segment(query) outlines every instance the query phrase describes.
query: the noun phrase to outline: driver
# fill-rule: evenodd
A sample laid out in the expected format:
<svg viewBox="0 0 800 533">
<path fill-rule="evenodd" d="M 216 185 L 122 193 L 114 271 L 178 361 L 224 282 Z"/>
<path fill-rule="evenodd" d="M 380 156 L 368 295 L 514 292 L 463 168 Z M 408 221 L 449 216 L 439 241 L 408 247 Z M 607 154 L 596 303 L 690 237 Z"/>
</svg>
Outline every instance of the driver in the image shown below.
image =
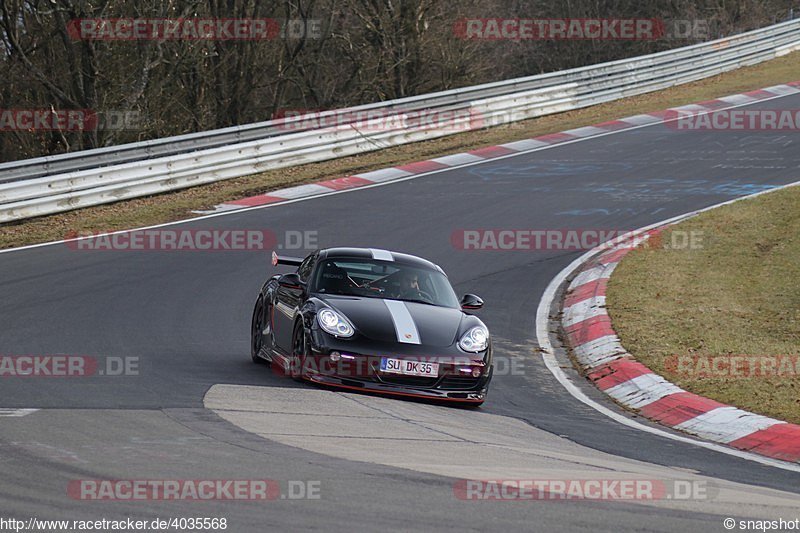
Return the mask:
<svg viewBox="0 0 800 533">
<path fill-rule="evenodd" d="M 417 274 L 408 272 L 402 275 L 400 279 L 400 284 L 399 297 L 406 299 L 418 299 L 422 296 L 419 285 L 419 279 Z"/>
</svg>

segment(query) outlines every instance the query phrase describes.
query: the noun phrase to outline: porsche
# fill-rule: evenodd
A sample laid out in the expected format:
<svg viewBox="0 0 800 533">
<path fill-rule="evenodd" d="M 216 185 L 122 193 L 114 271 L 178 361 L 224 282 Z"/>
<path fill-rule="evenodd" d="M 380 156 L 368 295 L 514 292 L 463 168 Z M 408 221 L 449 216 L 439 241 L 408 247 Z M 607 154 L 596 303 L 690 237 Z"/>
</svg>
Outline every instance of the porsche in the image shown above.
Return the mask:
<svg viewBox="0 0 800 533">
<path fill-rule="evenodd" d="M 304 258 L 280 256 L 273 252 L 272 265 L 295 267 L 291 272 L 273 275 L 263 285 L 255 303 L 251 325 L 251 357 L 255 363 L 267 362 L 293 378 L 332 387 L 397 396 L 406 396 L 478 406 L 484 402 L 492 376 L 492 344 L 488 329 L 473 313 L 484 305 L 482 299 L 471 293 L 458 299 L 445 273 L 438 265 L 413 255 L 370 248 L 328 248 L 315 251 Z"/>
</svg>

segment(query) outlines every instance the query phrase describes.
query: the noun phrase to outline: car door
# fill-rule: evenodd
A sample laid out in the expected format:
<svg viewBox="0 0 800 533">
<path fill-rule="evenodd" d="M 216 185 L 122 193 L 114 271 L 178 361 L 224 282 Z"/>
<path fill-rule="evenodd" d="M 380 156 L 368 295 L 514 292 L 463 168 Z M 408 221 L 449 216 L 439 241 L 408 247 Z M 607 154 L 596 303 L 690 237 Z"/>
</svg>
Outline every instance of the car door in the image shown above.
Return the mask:
<svg viewBox="0 0 800 533">
<path fill-rule="evenodd" d="M 303 284 L 297 287 L 279 285 L 276 291 L 274 314 L 274 326 L 276 347 L 285 354 L 291 354 L 292 337 L 296 314 L 306 298 L 309 279 L 317 257 L 316 252 L 305 259 L 298 268 L 297 272 Z"/>
</svg>

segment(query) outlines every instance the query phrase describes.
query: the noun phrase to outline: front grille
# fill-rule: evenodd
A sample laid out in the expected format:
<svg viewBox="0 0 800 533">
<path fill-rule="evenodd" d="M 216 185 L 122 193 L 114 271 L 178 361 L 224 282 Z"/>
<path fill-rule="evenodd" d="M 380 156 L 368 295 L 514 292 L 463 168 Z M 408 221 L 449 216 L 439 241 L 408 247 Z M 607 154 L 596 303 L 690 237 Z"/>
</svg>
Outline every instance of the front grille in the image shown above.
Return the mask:
<svg viewBox="0 0 800 533">
<path fill-rule="evenodd" d="M 446 390 L 467 390 L 475 388 L 481 378 L 475 378 L 471 376 L 462 376 L 452 375 L 450 376 L 446 376 L 442 381 L 439 388 Z"/>
<path fill-rule="evenodd" d="M 416 387 L 433 387 L 438 380 L 438 378 L 432 377 L 407 376 L 401 375 L 381 375 L 380 380 L 385 383 Z"/>
<path fill-rule="evenodd" d="M 364 384 L 358 381 L 355 381 L 347 379 L 341 379 L 342 386 L 343 385 L 354 387 L 363 388 Z"/>
</svg>

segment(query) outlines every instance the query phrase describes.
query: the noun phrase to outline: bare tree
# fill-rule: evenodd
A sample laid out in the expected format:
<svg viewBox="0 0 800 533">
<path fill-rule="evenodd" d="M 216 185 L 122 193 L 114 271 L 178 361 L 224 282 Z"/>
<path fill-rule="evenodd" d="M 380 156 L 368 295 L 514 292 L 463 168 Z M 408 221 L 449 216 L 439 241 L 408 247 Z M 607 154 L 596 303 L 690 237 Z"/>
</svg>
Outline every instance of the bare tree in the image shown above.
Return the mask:
<svg viewBox="0 0 800 533">
<path fill-rule="evenodd" d="M 800 12 L 800 0 L 670 0 L 658 3 L 629 0 L 380 0 L 77 0 L 0 0 L 0 109 L 90 109 L 100 114 L 138 112 L 141 120 L 134 129 L 118 129 L 104 122 L 89 131 L 5 131 L 0 134 L 0 161 L 172 135 L 269 119 L 280 108 L 334 108 L 402 97 L 635 56 L 696 42 L 696 37 L 636 41 L 602 40 L 569 40 L 495 41 L 465 40 L 453 28 L 463 18 L 651 18 L 708 21 L 709 39 L 785 20 L 792 8 Z M 295 21 L 320 33 L 303 36 L 285 34 L 264 40 L 97 40 L 73 38 L 69 26 L 79 19 L 125 18 L 262 18 Z"/>
</svg>

